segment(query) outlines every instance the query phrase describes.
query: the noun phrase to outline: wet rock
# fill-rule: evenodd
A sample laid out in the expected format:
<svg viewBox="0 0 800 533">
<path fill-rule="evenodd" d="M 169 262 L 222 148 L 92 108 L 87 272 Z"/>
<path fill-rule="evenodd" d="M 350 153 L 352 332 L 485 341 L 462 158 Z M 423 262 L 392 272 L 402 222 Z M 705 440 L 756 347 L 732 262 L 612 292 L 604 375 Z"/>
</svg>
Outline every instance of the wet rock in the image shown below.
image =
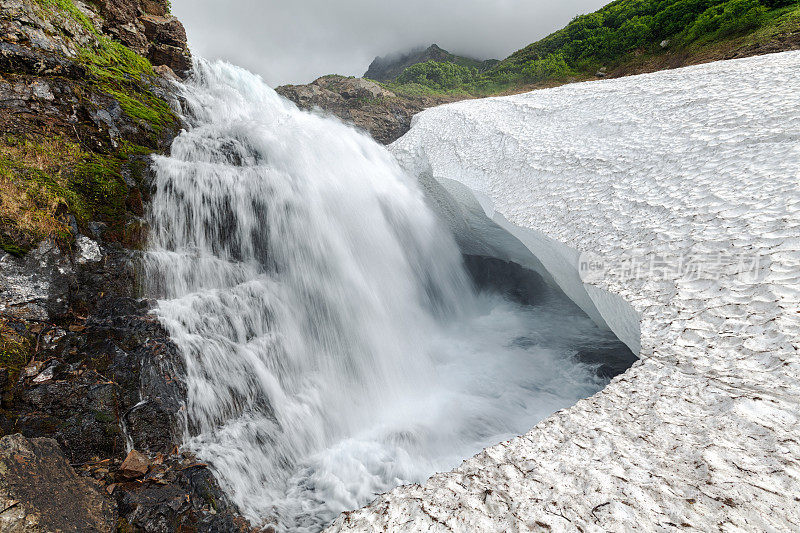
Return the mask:
<svg viewBox="0 0 800 533">
<path fill-rule="evenodd" d="M 93 236 L 97 239 L 101 238 L 104 231 L 106 230 L 107 226 L 104 222 L 93 221 L 88 223 L 89 230 Z"/>
<path fill-rule="evenodd" d="M 474 255 L 464 255 L 464 264 L 475 286 L 480 290 L 488 290 L 499 293 L 512 300 L 525 305 L 535 305 L 539 303 L 539 299 L 544 297 L 551 292 L 547 284 L 540 274 L 522 267 L 514 263 L 494 258 Z"/>
<path fill-rule="evenodd" d="M 126 526 L 132 529 L 149 533 L 189 530 L 211 532 L 257 532 L 240 516 L 222 493 L 207 466 L 187 459 L 181 462 L 173 458 L 156 467 L 142 482 L 119 483 L 112 489 Z"/>
<path fill-rule="evenodd" d="M 27 439 L 20 435 L 12 435 L 0 438 L 0 521 L 0 530 L 5 531 L 38 533 L 52 531 L 75 532 L 104 532 L 113 530 L 116 522 L 116 512 L 110 499 L 88 480 L 78 477 L 53 439 Z"/>
<path fill-rule="evenodd" d="M 42 53 L 37 53 L 23 46 L 13 43 L 0 41 L 0 71 L 7 72 L 19 72 L 32 75 L 47 76 L 63 76 L 69 78 L 78 78 L 86 74 L 84 67 L 67 59 L 50 54 Z"/>
<path fill-rule="evenodd" d="M 54 377 L 57 366 L 55 365 L 51 365 L 46 368 L 41 372 L 33 378 L 33 384 L 40 384 L 45 383 L 51 381 Z"/>
<path fill-rule="evenodd" d="M 102 257 L 98 243 L 82 235 L 75 240 L 78 247 L 78 254 L 76 258 L 77 262 L 81 264 L 100 261 Z"/>
<path fill-rule="evenodd" d="M 181 423 L 182 406 L 176 406 L 175 398 L 166 398 L 152 397 L 137 405 L 125 414 L 125 421 L 134 444 L 150 451 L 164 453 L 181 441 L 176 431 L 175 423 Z"/>
<path fill-rule="evenodd" d="M 33 378 L 39 374 L 43 366 L 43 362 L 33 362 L 22 370 L 22 377 Z"/>
<path fill-rule="evenodd" d="M 149 458 L 140 452 L 134 449 L 129 452 L 126 458 L 120 467 L 118 473 L 121 478 L 130 480 L 142 477 L 147 473 L 150 466 L 150 462 Z"/>
<path fill-rule="evenodd" d="M 603 379 L 611 379 L 621 374 L 629 369 L 638 359 L 637 357 L 627 346 L 620 342 L 609 342 L 608 344 L 582 348 L 574 355 L 577 360 L 594 368 L 597 376 Z"/>
<path fill-rule="evenodd" d="M 165 65 L 158 65 L 154 67 L 154 71 L 161 77 L 171 81 L 180 81 L 180 79 L 177 75 L 169 66 Z"/>
<path fill-rule="evenodd" d="M 183 385 L 183 361 L 175 346 L 169 340 L 167 333 L 154 317 L 147 315 L 152 303 L 131 298 L 113 298 L 99 301 L 97 313 L 88 320 L 90 341 L 82 348 L 88 353 L 96 354 L 104 372 L 119 386 L 120 397 L 119 402 L 120 412 L 134 446 L 138 450 L 152 454 L 169 452 L 174 446 L 181 443 L 185 389 Z"/>
<path fill-rule="evenodd" d="M 119 387 L 97 372 L 89 370 L 70 370 L 72 365 L 65 364 L 53 370 L 51 379 L 37 384 L 34 378 L 28 378 L 16 392 L 14 409 L 17 413 L 15 428 L 29 437 L 49 437 L 57 440 L 74 463 L 83 463 L 98 455 L 108 457 L 113 456 L 125 450 L 125 437 L 120 427 L 117 409 L 120 399 Z"/>
<path fill-rule="evenodd" d="M 35 97 L 49 101 L 53 101 L 55 98 L 48 83 L 42 80 L 35 80 L 31 87 L 32 92 Z"/>
<path fill-rule="evenodd" d="M 0 312 L 11 314 L 16 317 L 34 320 L 46 320 L 52 317 L 62 316 L 68 312 L 68 292 L 75 282 L 74 273 L 69 259 L 56 245 L 52 240 L 46 240 L 33 250 L 21 258 L 5 254 L 0 257 Z"/>
</svg>

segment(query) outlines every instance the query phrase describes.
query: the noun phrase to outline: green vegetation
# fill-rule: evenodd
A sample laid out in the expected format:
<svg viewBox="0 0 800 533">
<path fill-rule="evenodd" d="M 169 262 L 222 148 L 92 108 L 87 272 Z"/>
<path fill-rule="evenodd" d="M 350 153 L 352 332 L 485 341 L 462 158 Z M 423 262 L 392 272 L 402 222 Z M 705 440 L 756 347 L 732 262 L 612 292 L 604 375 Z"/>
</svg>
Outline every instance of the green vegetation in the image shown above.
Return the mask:
<svg viewBox="0 0 800 533">
<path fill-rule="evenodd" d="M 73 214 L 80 226 L 92 220 L 102 220 L 113 224 L 124 215 L 128 189 L 121 175 L 122 166 L 128 164 L 128 156 L 143 151 L 141 147 L 126 146 L 115 154 L 108 155 L 86 152 L 77 144 L 62 137 L 46 138 L 6 137 L 0 141 L 0 247 L 10 253 L 21 254 L 29 246 L 48 236 L 66 242 L 71 238 L 65 214 Z"/>
<path fill-rule="evenodd" d="M 726 46 L 730 49 L 767 43 L 780 32 L 800 28 L 800 0 L 616 0 L 596 12 L 574 18 L 566 27 L 523 49 L 481 74 L 470 76 L 454 66 L 434 68 L 429 64 L 413 65 L 388 87 L 397 92 L 426 92 L 436 94 L 468 93 L 477 96 L 495 93 L 531 84 L 558 84 L 573 78 L 590 78 L 600 67 L 615 68 L 635 62 L 640 63 L 671 52 L 684 52 L 689 55 L 700 54 L 708 48 Z"/>
<path fill-rule="evenodd" d="M 446 91 L 455 89 L 459 87 L 473 83 L 478 78 L 478 69 L 474 67 L 464 66 L 449 62 L 437 62 L 432 60 L 423 63 L 419 63 L 408 68 L 397 78 L 397 83 L 401 85 L 415 84 L 433 89 Z"/>
<path fill-rule="evenodd" d="M 522 70 L 522 75 L 527 79 L 535 82 L 544 80 L 550 78 L 562 78 L 572 73 L 570 67 L 564 58 L 563 54 L 559 53 L 555 54 L 550 54 L 542 59 L 538 59 L 528 62 Z"/>
<path fill-rule="evenodd" d="M 177 126 L 178 120 L 165 102 L 151 91 L 156 76 L 149 61 L 121 44 L 100 33 L 90 18 L 78 9 L 72 0 L 36 0 L 46 16 L 74 21 L 80 28 L 71 31 L 86 31 L 92 44 L 81 49 L 76 61 L 85 66 L 87 74 L 86 83 L 76 91 L 88 100 L 91 93 L 105 94 L 118 102 L 124 113 L 140 126 L 137 141 L 148 146 L 140 146 L 116 138 L 116 148 L 87 148 L 78 137 L 63 131 L 55 134 L 47 131 L 22 132 L 0 138 L 0 249 L 15 255 L 22 255 L 42 239 L 51 237 L 64 246 L 71 242 L 70 215 L 74 216 L 79 227 L 83 229 L 89 221 L 102 221 L 108 225 L 107 239 L 116 239 L 135 244 L 138 237 L 126 224 L 129 210 L 141 211 L 141 197 L 137 190 L 131 191 L 122 177 L 123 170 L 140 177 L 143 164 L 135 156 L 149 153 L 158 146 L 165 128 Z M 73 39 L 74 35 L 65 33 L 64 38 Z"/>
<path fill-rule="evenodd" d="M 90 19 L 76 7 L 72 0 L 36 0 L 41 6 L 52 12 L 53 9 L 58 10 L 68 15 L 72 19 L 79 23 L 87 30 L 96 34 L 96 31 Z"/>
<path fill-rule="evenodd" d="M 441 62 L 448 62 L 458 66 L 476 70 L 479 72 L 483 72 L 500 62 L 497 60 L 478 60 L 453 54 L 448 54 L 446 60 Z"/>
<path fill-rule="evenodd" d="M 58 10 L 61 15 L 68 16 L 95 37 L 95 45 L 81 49 L 78 59 L 86 68 L 95 86 L 102 92 L 118 100 L 124 112 L 152 131 L 151 144 L 155 147 L 164 127 L 177 123 L 177 118 L 164 101 L 154 95 L 148 87 L 155 80 L 156 75 L 149 61 L 120 43 L 100 33 L 89 18 L 76 7 L 72 0 L 36 0 L 46 10 Z"/>
<path fill-rule="evenodd" d="M 153 94 L 148 87 L 156 76 L 149 61 L 121 44 L 104 36 L 98 36 L 97 45 L 93 48 L 82 48 L 79 59 L 85 66 L 99 90 L 116 99 L 127 115 L 147 125 L 153 132 L 153 146 L 155 147 L 164 127 L 178 122 L 177 118 L 164 101 Z"/>
<path fill-rule="evenodd" d="M 0 366 L 9 370 L 11 375 L 10 382 L 13 382 L 23 367 L 27 364 L 30 357 L 30 342 L 17 333 L 9 324 L 7 319 L 0 317 Z"/>
</svg>

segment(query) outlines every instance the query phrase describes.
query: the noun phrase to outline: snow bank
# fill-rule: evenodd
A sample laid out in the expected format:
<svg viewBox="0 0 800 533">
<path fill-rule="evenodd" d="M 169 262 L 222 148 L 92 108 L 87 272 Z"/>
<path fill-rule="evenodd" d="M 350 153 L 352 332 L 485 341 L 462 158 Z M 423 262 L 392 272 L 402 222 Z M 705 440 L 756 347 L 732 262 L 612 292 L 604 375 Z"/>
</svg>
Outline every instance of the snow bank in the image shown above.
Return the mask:
<svg viewBox="0 0 800 533">
<path fill-rule="evenodd" d="M 515 96 L 457 103 L 428 110 L 417 117 L 411 132 L 391 146 L 402 165 L 421 176 L 464 246 L 545 271 L 598 322 L 606 322 L 643 359 L 598 394 L 548 418 L 525 435 L 485 450 L 452 472 L 436 475 L 423 485 L 403 486 L 377 498 L 369 507 L 340 517 L 330 530 L 402 531 L 657 530 L 685 528 L 704 530 L 798 530 L 800 473 L 800 307 L 800 52 L 789 52 L 613 80 L 577 84 Z"/>
</svg>

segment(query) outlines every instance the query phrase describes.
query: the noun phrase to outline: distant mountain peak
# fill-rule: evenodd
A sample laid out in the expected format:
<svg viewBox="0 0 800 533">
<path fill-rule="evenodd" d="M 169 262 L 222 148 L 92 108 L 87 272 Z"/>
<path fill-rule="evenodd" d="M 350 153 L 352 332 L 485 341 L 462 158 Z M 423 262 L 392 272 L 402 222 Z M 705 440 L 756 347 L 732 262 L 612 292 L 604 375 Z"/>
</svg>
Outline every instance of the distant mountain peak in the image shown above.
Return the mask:
<svg viewBox="0 0 800 533">
<path fill-rule="evenodd" d="M 496 60 L 490 60 L 484 61 L 455 55 L 443 49 L 436 44 L 426 47 L 418 47 L 408 51 L 376 57 L 363 77 L 379 81 L 390 81 L 396 78 L 407 68 L 413 65 L 429 61 L 446 62 L 447 61 L 469 66 L 484 70 L 497 62 Z"/>
</svg>

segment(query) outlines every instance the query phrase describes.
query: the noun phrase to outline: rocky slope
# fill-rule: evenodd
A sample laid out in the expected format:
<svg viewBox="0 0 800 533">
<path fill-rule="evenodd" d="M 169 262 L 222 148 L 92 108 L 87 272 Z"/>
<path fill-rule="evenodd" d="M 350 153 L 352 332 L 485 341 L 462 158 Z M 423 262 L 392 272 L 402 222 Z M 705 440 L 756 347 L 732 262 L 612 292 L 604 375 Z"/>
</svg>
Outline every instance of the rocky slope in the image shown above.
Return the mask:
<svg viewBox="0 0 800 533">
<path fill-rule="evenodd" d="M 409 130 L 412 117 L 423 109 L 458 99 L 449 97 L 419 96 L 398 95 L 375 82 L 367 79 L 332 75 L 322 77 L 307 85 L 288 85 L 276 88 L 277 92 L 304 109 L 318 109 L 335 115 L 343 120 L 367 131 L 379 142 L 388 144 L 399 138 Z"/>
<path fill-rule="evenodd" d="M 277 92 L 304 109 L 318 109 L 332 114 L 370 133 L 374 139 L 383 144 L 389 144 L 410 130 L 412 116 L 424 109 L 445 103 L 464 99 L 465 95 L 455 95 L 415 93 L 397 93 L 374 81 L 391 82 L 408 67 L 425 61 L 451 62 L 476 68 L 480 71 L 485 70 L 499 62 L 495 60 L 481 61 L 454 55 L 434 44 L 426 49 L 416 50 L 409 53 L 375 58 L 363 78 L 346 77 L 337 75 L 324 76 L 307 85 L 288 85 L 276 88 Z"/>
<path fill-rule="evenodd" d="M 0 471 L 29 476 L 24 484 L 6 476 L 0 486 L 0 529 L 19 531 L 172 531 L 182 528 L 231 531 L 248 528 L 226 501 L 205 466 L 178 452 L 184 393 L 180 384 L 181 359 L 162 328 L 148 313 L 152 303 L 137 297 L 137 251 L 146 237 L 145 209 L 149 196 L 149 155 L 166 151 L 181 124 L 168 105 L 174 98 L 169 80 L 189 73 L 191 61 L 182 24 L 170 15 L 167 0 L 98 0 L 90 3 L 68 0 L 0 0 L 0 318 L 0 437 Z"/>
</svg>

